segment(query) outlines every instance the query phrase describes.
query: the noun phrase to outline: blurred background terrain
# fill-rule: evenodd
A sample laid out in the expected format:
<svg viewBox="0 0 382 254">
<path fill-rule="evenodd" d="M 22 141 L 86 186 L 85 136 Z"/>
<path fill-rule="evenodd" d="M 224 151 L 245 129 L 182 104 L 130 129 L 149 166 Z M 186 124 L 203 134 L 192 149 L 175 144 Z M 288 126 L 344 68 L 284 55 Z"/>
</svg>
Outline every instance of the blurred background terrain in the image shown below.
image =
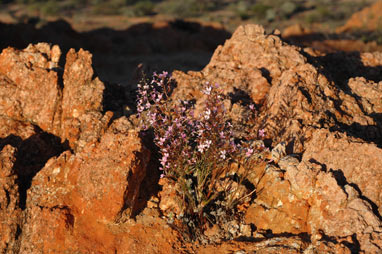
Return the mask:
<svg viewBox="0 0 382 254">
<path fill-rule="evenodd" d="M 138 72 L 142 70 L 150 72 L 156 70 L 201 70 L 209 61 L 215 49 L 231 36 L 235 29 L 241 24 L 254 23 L 263 25 L 268 34 L 278 28 L 283 39 L 293 44 L 311 48 L 317 55 L 338 51 L 358 51 L 362 52 L 382 50 L 382 2 L 373 0 L 194 0 L 46 0 L 0 0 L 0 49 L 8 47 L 25 48 L 29 43 L 46 42 L 60 45 L 64 52 L 71 48 L 89 50 L 93 55 L 95 69 L 102 80 L 123 84 L 134 83 Z"/>
</svg>

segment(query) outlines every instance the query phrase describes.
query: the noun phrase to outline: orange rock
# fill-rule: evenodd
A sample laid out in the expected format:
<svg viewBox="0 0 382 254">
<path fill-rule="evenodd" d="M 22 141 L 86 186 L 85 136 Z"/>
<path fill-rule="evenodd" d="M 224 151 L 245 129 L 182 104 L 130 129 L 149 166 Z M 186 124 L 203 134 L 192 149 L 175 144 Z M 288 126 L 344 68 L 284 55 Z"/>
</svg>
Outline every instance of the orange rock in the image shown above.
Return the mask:
<svg viewBox="0 0 382 254">
<path fill-rule="evenodd" d="M 210 63 L 201 72 L 173 73 L 178 83 L 172 99 L 182 98 L 195 99 L 198 108 L 204 99 L 200 92 L 200 81 L 218 81 L 226 94 L 231 96 L 226 102 L 228 111 L 227 116 L 240 122 L 248 120 L 245 107 L 234 100 L 258 103 L 258 113 L 253 129 L 265 128 L 267 145 L 274 146 L 282 141 L 286 142 L 285 150 L 270 164 L 253 166 L 254 178 L 249 180 L 257 189 L 257 196 L 246 211 L 245 219 L 247 224 L 252 224 L 250 241 L 224 241 L 214 245 L 186 244 L 180 232 L 175 230 L 162 219 L 156 205 L 139 212 L 146 202 L 139 197 L 149 184 L 156 185 L 158 174 L 147 170 L 155 170 L 155 163 L 150 164 L 150 152 L 144 145 L 132 123 L 124 117 L 113 119 L 113 112 L 104 112 L 105 85 L 93 76 L 90 53 L 83 51 L 68 53 L 62 83 L 59 71 L 54 67 L 61 51 L 46 44 L 39 44 L 22 51 L 7 48 L 0 56 L 0 214 L 0 249 L 15 253 L 195 253 L 257 251 L 268 253 L 297 253 L 315 251 L 326 253 L 378 253 L 382 250 L 381 189 L 380 162 L 382 137 L 380 70 L 382 53 L 352 54 L 338 53 L 312 57 L 297 47 L 288 45 L 275 35 L 265 35 L 263 27 L 247 25 L 238 28 L 231 39 L 217 49 Z M 159 207 L 176 208 L 174 190 L 166 185 L 161 192 Z"/>
<path fill-rule="evenodd" d="M 358 12 L 354 13 L 346 23 L 345 25 L 337 29 L 338 34 L 339 33 L 348 32 L 351 30 L 355 30 L 360 29 L 369 31 L 377 29 L 381 25 L 382 9 L 382 1 L 376 1 L 372 6 L 368 7 L 365 8 Z"/>
<path fill-rule="evenodd" d="M 20 200 L 19 189 L 17 184 L 18 178 L 14 169 L 14 165 L 16 161 L 16 157 L 17 149 L 7 144 L 0 152 L 0 252 L 5 253 L 9 251 L 17 250 L 18 238 L 19 231 L 22 226 L 22 212 L 19 206 L 20 204 Z"/>
</svg>

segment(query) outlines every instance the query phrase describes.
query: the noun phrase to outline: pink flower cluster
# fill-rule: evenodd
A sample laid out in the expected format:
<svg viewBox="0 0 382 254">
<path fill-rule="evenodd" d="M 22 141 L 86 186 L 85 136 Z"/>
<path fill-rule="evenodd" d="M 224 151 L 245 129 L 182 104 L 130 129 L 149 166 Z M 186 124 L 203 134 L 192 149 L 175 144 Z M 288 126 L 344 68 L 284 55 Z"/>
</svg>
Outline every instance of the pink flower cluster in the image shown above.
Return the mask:
<svg viewBox="0 0 382 254">
<path fill-rule="evenodd" d="M 190 173 L 188 169 L 193 168 L 193 163 L 207 156 L 221 164 L 229 158 L 236 147 L 232 133 L 232 124 L 225 119 L 225 111 L 223 103 L 223 96 L 217 91 L 218 85 L 212 86 L 208 83 L 204 84 L 203 91 L 207 97 L 202 115 L 198 116 L 194 116 L 194 105 L 189 101 L 180 101 L 176 104 L 170 100 L 169 94 L 172 92 L 173 86 L 172 81 L 167 72 L 159 74 L 154 73 L 152 81 L 138 85 L 137 111 L 139 116 L 142 120 L 142 125 L 143 129 L 153 128 L 155 136 L 154 140 L 159 149 L 162 156 L 161 161 L 161 170 L 163 170 L 163 175 L 169 175 L 172 177 Z M 173 167 L 175 165 L 182 165 L 181 169 Z M 169 105 L 170 101 L 174 105 Z"/>
<path fill-rule="evenodd" d="M 152 81 L 145 81 L 138 85 L 137 111 L 141 124 L 142 130 L 146 131 L 152 129 L 154 133 L 154 142 L 159 149 L 161 155 L 160 162 L 161 177 L 171 178 L 182 185 L 184 201 L 189 207 L 190 214 L 198 210 L 201 214 L 207 205 L 218 197 L 217 183 L 222 176 L 229 168 L 233 160 L 243 161 L 248 165 L 259 148 L 251 146 L 249 142 L 241 142 L 234 136 L 233 125 L 227 117 L 228 113 L 225 108 L 224 101 L 228 98 L 220 90 L 219 84 L 212 85 L 208 82 L 204 84 L 201 90 L 204 94 L 204 103 L 201 114 L 195 115 L 195 106 L 193 102 L 185 100 L 175 101 L 170 96 L 174 88 L 174 82 L 166 71 L 160 74 L 154 73 Z M 262 138 L 266 135 L 264 130 L 260 130 L 258 136 Z M 249 107 L 254 112 L 254 105 Z"/>
</svg>

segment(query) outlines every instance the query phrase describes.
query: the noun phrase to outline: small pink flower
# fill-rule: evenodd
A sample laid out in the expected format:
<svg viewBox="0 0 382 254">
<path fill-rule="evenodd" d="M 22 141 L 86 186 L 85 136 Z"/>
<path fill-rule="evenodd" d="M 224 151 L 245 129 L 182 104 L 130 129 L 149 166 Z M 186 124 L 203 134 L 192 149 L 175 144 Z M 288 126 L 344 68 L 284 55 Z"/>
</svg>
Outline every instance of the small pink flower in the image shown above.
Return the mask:
<svg viewBox="0 0 382 254">
<path fill-rule="evenodd" d="M 259 132 L 259 136 L 262 138 L 266 137 L 265 136 L 265 130 L 264 129 L 260 129 Z"/>
<path fill-rule="evenodd" d="M 168 76 L 168 72 L 164 71 L 162 73 L 157 76 L 160 78 L 164 78 Z"/>
<path fill-rule="evenodd" d="M 250 157 L 253 153 L 253 149 L 249 148 L 248 147 L 246 154 L 245 155 L 246 157 Z"/>
<path fill-rule="evenodd" d="M 209 148 L 212 142 L 211 140 L 207 140 L 201 144 L 198 145 L 198 151 L 201 153 L 205 152 L 203 151 Z"/>
<path fill-rule="evenodd" d="M 164 143 L 166 139 L 162 137 L 159 139 L 159 140 L 158 144 L 162 146 Z"/>
<path fill-rule="evenodd" d="M 158 102 L 162 99 L 163 95 L 162 94 L 158 94 L 157 97 L 158 98 L 154 101 L 157 102 Z"/>
<path fill-rule="evenodd" d="M 142 106 L 138 106 L 137 110 L 140 114 L 143 110 L 144 111 L 145 108 Z"/>
<path fill-rule="evenodd" d="M 220 158 L 222 158 L 224 160 L 226 157 L 226 151 L 224 150 L 220 152 Z"/>
<path fill-rule="evenodd" d="M 210 86 L 206 87 L 203 91 L 204 94 L 209 95 L 210 95 L 212 88 L 213 87 Z"/>
<path fill-rule="evenodd" d="M 208 120 L 210 118 L 211 110 L 209 109 L 208 108 L 205 112 L 204 116 L 205 120 Z"/>
</svg>

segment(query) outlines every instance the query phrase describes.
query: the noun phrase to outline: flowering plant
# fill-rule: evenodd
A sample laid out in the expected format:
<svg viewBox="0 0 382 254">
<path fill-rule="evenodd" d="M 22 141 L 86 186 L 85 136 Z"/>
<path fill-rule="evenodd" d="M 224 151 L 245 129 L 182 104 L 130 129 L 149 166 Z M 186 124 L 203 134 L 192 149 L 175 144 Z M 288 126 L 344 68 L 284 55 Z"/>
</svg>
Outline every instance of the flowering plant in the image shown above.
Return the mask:
<svg viewBox="0 0 382 254">
<path fill-rule="evenodd" d="M 254 190 L 248 190 L 243 186 L 243 182 L 250 172 L 250 166 L 262 159 L 261 151 L 266 150 L 262 144 L 237 140 L 233 133 L 233 125 L 228 118 L 228 114 L 224 104 L 226 97 L 220 91 L 219 85 L 204 84 L 202 89 L 205 99 L 202 113 L 196 114 L 194 102 L 186 100 L 172 101 L 171 94 L 174 83 L 166 71 L 160 74 L 154 73 L 153 78 L 150 82 L 145 80 L 138 85 L 138 95 L 137 106 L 138 114 L 143 130 L 154 129 L 154 141 L 158 148 L 161 155 L 160 163 L 161 177 L 171 178 L 180 185 L 179 194 L 183 197 L 184 216 L 193 219 L 197 225 L 203 227 L 206 221 L 217 222 L 219 217 L 214 210 L 219 206 L 228 211 L 234 210 L 237 205 L 252 197 Z M 231 166 L 233 162 L 245 169 L 242 173 L 232 171 Z M 253 110 L 253 105 L 249 106 Z"/>
</svg>

